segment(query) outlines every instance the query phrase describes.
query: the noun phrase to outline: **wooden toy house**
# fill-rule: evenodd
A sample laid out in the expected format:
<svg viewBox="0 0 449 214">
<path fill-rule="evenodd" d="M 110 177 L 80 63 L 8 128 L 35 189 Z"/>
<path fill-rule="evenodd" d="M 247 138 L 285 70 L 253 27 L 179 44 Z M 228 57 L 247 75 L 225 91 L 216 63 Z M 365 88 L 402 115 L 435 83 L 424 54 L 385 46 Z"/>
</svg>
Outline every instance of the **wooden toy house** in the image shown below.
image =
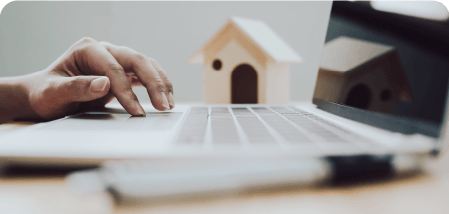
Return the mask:
<svg viewBox="0 0 449 214">
<path fill-rule="evenodd" d="M 314 95 L 314 103 L 324 100 L 347 105 L 363 109 L 392 114 L 395 112 L 399 100 L 407 102 L 413 102 L 413 96 L 406 76 L 401 64 L 399 56 L 395 48 L 391 46 L 383 45 L 351 38 L 345 37 L 339 37 L 325 44 L 322 54 Z"/>
<path fill-rule="evenodd" d="M 301 62 L 301 57 L 266 24 L 262 21 L 238 17 L 231 17 L 218 32 L 188 60 L 192 63 L 203 63 L 204 68 L 203 75 L 204 102 L 212 104 L 243 103 L 288 103 L 290 99 L 289 82 L 290 63 L 297 63 Z"/>
</svg>

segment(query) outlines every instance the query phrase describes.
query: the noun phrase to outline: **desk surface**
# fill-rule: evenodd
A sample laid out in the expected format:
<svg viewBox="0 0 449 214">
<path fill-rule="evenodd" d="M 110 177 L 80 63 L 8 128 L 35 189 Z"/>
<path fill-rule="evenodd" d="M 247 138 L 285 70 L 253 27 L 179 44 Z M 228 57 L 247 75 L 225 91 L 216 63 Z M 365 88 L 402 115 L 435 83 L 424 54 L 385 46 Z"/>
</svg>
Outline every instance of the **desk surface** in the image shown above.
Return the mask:
<svg viewBox="0 0 449 214">
<path fill-rule="evenodd" d="M 104 193 L 85 197 L 80 197 L 71 192 L 66 185 L 62 176 L 46 177 L 36 177 L 18 178 L 0 177 L 0 213 L 112 213 L 131 214 L 144 213 L 246 213 L 334 213 L 354 214 L 365 213 L 449 213 L 449 155 L 444 155 L 429 164 L 426 171 L 416 175 L 406 176 L 341 186 L 332 186 L 303 189 L 287 189 L 271 191 L 264 191 L 247 193 L 235 196 L 229 196 L 218 198 L 212 198 L 206 201 L 175 201 L 130 207 L 113 207 L 111 198 Z M 0 125 L 0 132 L 10 132 L 33 123 L 27 122 L 14 122 Z"/>
</svg>

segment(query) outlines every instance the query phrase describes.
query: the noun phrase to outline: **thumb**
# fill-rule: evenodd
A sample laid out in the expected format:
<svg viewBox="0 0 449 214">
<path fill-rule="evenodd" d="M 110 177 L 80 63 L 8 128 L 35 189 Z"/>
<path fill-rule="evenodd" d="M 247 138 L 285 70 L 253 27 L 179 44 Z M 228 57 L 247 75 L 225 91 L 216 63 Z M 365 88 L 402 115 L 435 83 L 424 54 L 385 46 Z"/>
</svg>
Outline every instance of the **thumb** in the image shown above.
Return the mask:
<svg viewBox="0 0 449 214">
<path fill-rule="evenodd" d="M 66 96 L 63 98 L 67 102 L 85 102 L 94 100 L 100 98 L 104 96 L 108 93 L 110 86 L 110 82 L 108 77 L 102 76 L 77 76 L 73 77 L 66 77 L 60 78 L 60 82 L 58 85 L 58 91 Z"/>
</svg>

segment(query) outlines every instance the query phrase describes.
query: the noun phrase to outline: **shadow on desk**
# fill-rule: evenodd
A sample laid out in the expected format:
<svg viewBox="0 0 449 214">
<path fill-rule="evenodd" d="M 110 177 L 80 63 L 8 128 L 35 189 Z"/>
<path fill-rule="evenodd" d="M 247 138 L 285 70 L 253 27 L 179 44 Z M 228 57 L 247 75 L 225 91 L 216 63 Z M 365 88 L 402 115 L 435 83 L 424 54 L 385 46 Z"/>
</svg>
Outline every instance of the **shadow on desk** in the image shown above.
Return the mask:
<svg viewBox="0 0 449 214">
<path fill-rule="evenodd" d="M 76 171 L 84 170 L 93 169 L 97 168 L 98 166 L 44 166 L 33 166 L 21 164 L 10 164 L 3 167 L 0 172 L 0 176 L 4 178 L 27 178 L 25 177 L 33 178 L 56 177 L 64 177 L 70 173 Z"/>
</svg>

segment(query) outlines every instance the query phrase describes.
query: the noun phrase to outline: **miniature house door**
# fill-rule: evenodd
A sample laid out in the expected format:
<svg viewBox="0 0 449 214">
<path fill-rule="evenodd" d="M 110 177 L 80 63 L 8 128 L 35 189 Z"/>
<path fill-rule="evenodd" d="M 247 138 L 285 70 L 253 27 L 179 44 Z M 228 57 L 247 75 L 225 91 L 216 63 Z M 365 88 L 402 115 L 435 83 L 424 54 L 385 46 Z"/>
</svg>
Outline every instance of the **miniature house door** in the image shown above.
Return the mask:
<svg viewBox="0 0 449 214">
<path fill-rule="evenodd" d="M 233 104 L 240 103 L 244 103 L 248 104 L 253 103 L 258 103 L 258 99 L 257 96 L 258 90 L 257 73 L 253 67 L 247 64 L 243 64 L 238 66 L 232 71 L 231 80 L 231 101 Z"/>
<path fill-rule="evenodd" d="M 362 109 L 368 109 L 371 101 L 371 93 L 368 87 L 364 84 L 359 84 L 355 86 L 351 88 L 351 89 L 348 93 L 345 103 L 346 105 Z"/>
</svg>

